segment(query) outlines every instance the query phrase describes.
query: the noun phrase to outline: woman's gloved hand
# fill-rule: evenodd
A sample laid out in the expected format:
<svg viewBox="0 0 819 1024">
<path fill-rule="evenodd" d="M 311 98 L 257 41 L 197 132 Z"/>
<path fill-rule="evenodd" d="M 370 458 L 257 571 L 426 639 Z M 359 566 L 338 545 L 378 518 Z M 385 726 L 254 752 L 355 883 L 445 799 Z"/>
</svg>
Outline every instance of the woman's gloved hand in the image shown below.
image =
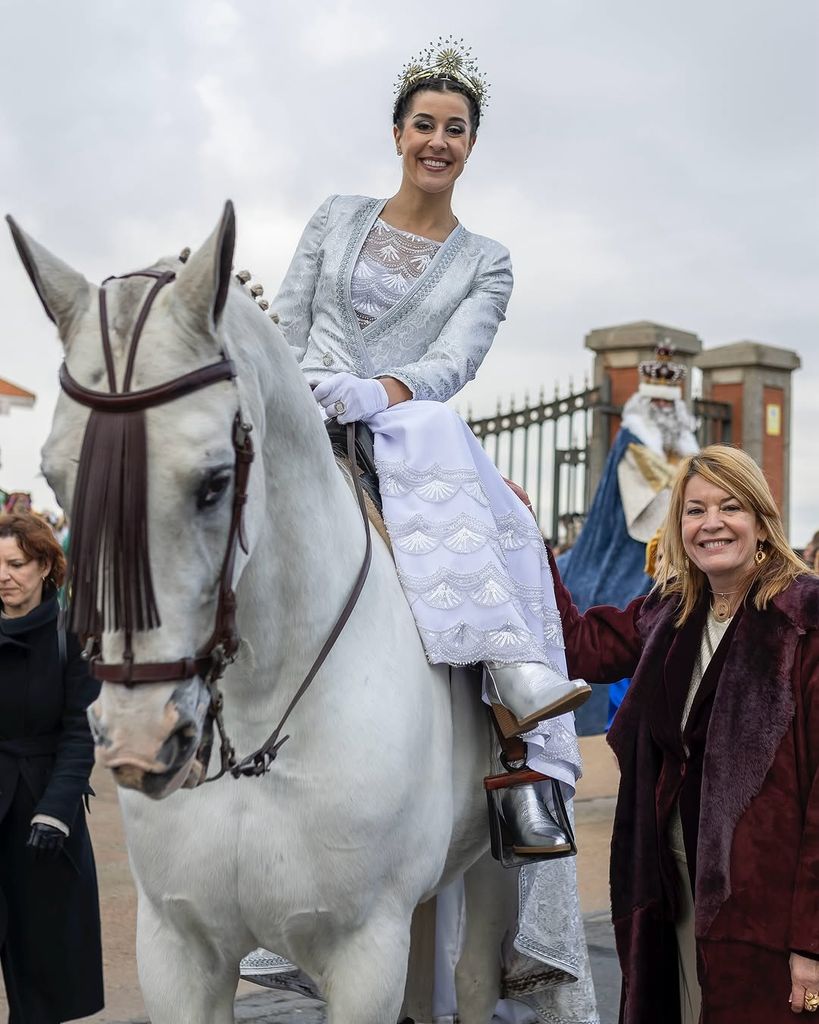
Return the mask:
<svg viewBox="0 0 819 1024">
<path fill-rule="evenodd" d="M 26 845 L 33 856 L 38 859 L 47 860 L 56 858 L 63 847 L 66 837 L 60 829 L 48 824 L 37 822 L 32 825 Z"/>
<path fill-rule="evenodd" d="M 335 418 L 341 424 L 367 420 L 386 409 L 389 404 L 389 399 L 385 388 L 379 380 L 368 378 L 360 378 L 345 371 L 322 381 L 314 387 L 313 393 L 316 400 L 323 407 L 328 418 Z"/>
</svg>

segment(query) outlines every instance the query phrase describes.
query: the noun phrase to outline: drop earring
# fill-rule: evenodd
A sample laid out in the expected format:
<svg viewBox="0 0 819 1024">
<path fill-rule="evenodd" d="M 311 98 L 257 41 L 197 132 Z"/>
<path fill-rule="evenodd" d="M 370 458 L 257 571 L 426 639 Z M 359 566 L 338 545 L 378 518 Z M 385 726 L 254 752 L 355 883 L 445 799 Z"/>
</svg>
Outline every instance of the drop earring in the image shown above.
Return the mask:
<svg viewBox="0 0 819 1024">
<path fill-rule="evenodd" d="M 763 543 L 761 540 L 754 556 L 754 560 L 757 566 L 761 566 L 767 558 L 767 554 L 764 548 Z"/>
</svg>

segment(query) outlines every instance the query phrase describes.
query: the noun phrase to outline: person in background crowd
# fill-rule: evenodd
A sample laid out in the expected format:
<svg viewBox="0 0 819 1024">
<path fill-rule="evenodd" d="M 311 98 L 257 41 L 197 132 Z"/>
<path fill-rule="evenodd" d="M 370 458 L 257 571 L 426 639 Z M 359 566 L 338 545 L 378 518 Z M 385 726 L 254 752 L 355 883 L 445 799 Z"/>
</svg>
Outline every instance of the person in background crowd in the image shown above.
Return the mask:
<svg viewBox="0 0 819 1024">
<path fill-rule="evenodd" d="M 612 913 L 624 982 L 620 1020 L 625 1024 L 784 1024 L 794 1012 L 816 1012 L 819 1000 L 819 580 L 790 549 L 771 491 L 759 467 L 741 450 L 715 444 L 681 462 L 663 535 L 664 557 L 654 589 L 622 610 L 600 605 L 580 614 L 560 580 L 555 581 L 571 672 L 605 682 L 632 675 L 632 682 L 608 735 L 622 769 L 611 851 Z"/>
<path fill-rule="evenodd" d="M 816 531 L 804 549 L 802 555 L 803 559 L 807 565 L 815 570 L 819 568 L 819 531 Z"/>
<path fill-rule="evenodd" d="M 1 511 L 5 514 L 23 513 L 31 511 L 31 495 L 26 492 L 10 492 L 7 496 Z"/>
<path fill-rule="evenodd" d="M 65 558 L 50 526 L 38 516 L 25 512 L 0 516 L 0 816 L 0 956 L 12 1024 L 55 1024 L 96 1013 L 104 1006 L 99 913 L 96 870 L 82 802 L 90 794 L 89 777 L 95 756 L 85 711 L 98 692 L 75 637 L 64 635 L 57 595 L 65 574 Z"/>
<path fill-rule="evenodd" d="M 581 612 L 594 605 L 616 605 L 623 609 L 631 600 L 650 591 L 653 581 L 645 570 L 646 546 L 665 520 L 678 461 L 700 450 L 694 432 L 696 425 L 684 401 L 682 384 L 687 372 L 685 365 L 672 360 L 673 349 L 666 342 L 657 347 L 655 358 L 639 363 L 640 384 L 623 407 L 621 424 L 608 455 L 585 522 L 572 550 L 557 557 L 560 574 Z M 579 736 L 601 733 L 610 714 L 610 695 L 598 689 L 576 716 Z"/>
</svg>

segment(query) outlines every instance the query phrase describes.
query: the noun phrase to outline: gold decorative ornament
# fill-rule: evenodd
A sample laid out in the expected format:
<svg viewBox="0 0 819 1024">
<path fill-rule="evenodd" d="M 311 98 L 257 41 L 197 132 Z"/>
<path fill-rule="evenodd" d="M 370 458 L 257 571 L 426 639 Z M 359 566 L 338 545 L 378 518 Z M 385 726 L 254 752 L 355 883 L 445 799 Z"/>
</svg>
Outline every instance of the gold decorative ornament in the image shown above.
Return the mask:
<svg viewBox="0 0 819 1024">
<path fill-rule="evenodd" d="M 712 613 L 714 617 L 718 622 L 723 623 L 729 620 L 732 616 L 731 605 L 730 599 L 731 594 L 714 594 L 714 598 L 712 602 Z"/>
<path fill-rule="evenodd" d="M 809 1012 L 816 1012 L 819 1008 L 819 993 L 810 992 L 806 990 L 804 998 L 804 1008 Z"/>
<path fill-rule="evenodd" d="M 764 549 L 761 542 L 754 556 L 754 560 L 757 566 L 761 566 L 767 558 L 767 554 Z"/>
<path fill-rule="evenodd" d="M 464 45 L 464 40 L 450 36 L 445 39 L 439 37 L 437 43 L 431 45 L 403 67 L 395 86 L 396 103 L 416 85 L 426 80 L 437 79 L 446 79 L 459 84 L 476 102 L 482 114 L 489 101 L 489 84 L 471 54 L 471 48 Z"/>
</svg>

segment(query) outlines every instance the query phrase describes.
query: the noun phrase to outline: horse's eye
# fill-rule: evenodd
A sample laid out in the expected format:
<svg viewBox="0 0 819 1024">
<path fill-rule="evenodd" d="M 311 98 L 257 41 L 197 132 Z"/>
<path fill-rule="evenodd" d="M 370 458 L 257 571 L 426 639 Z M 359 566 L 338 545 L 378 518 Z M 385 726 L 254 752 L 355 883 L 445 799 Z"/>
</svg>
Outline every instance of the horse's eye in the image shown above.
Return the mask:
<svg viewBox="0 0 819 1024">
<path fill-rule="evenodd" d="M 231 480 L 231 474 L 222 470 L 218 470 L 207 474 L 198 488 L 196 502 L 198 510 L 212 507 L 218 503 L 228 491 Z"/>
</svg>

